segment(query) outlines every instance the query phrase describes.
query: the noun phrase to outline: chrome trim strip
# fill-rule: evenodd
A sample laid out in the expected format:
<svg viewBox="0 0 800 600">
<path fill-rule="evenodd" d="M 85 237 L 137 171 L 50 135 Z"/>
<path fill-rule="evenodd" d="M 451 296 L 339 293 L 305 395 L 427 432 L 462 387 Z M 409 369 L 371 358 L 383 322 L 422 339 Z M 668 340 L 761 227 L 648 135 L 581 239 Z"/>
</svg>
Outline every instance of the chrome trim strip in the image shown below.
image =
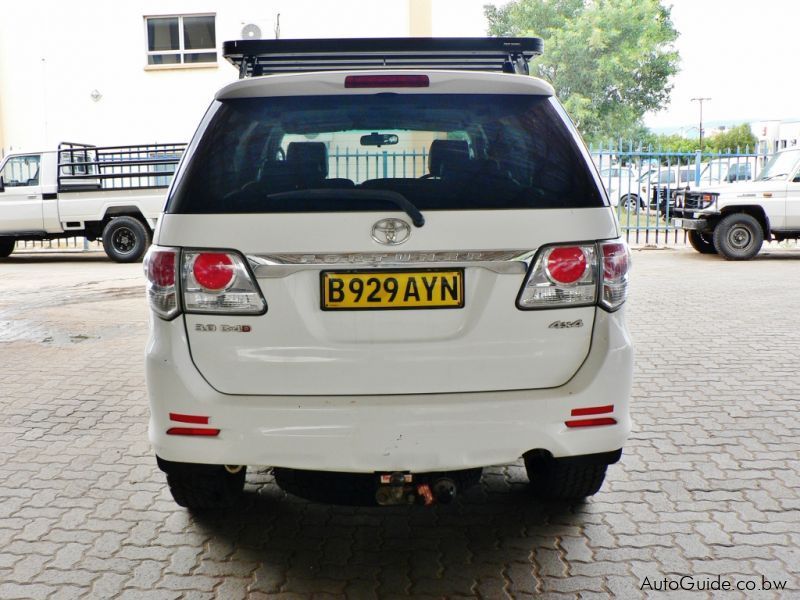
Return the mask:
<svg viewBox="0 0 800 600">
<path fill-rule="evenodd" d="M 298 272 L 310 270 L 315 271 L 338 267 L 350 269 L 367 268 L 405 268 L 412 267 L 427 268 L 466 267 L 483 268 L 496 273 L 505 274 L 526 274 L 537 249 L 532 250 L 460 251 L 387 252 L 381 253 L 305 253 L 258 255 L 248 255 L 247 258 L 257 278 L 281 278 Z"/>
</svg>

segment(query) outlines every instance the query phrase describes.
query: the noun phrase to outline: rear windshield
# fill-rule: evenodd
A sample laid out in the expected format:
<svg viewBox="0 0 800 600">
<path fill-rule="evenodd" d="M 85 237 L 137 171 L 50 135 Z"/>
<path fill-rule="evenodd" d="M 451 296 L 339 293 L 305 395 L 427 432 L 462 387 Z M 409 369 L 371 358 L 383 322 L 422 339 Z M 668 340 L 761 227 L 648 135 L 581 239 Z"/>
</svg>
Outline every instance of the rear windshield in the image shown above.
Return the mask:
<svg viewBox="0 0 800 600">
<path fill-rule="evenodd" d="M 193 155 L 179 174 L 167 206 L 169 213 L 267 213 L 377 210 L 397 207 L 381 198 L 381 192 L 398 193 L 420 210 L 594 207 L 605 203 L 569 130 L 549 98 L 540 96 L 498 95 L 374 94 L 233 99 L 219 102 L 207 128 Z"/>
</svg>

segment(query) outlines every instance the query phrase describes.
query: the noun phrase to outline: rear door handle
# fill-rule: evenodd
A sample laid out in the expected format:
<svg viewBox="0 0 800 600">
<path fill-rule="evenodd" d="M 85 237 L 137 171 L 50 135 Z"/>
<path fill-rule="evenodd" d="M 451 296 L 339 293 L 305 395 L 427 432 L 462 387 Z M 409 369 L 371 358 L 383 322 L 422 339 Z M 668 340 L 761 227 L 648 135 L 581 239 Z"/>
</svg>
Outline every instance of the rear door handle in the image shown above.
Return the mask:
<svg viewBox="0 0 800 600">
<path fill-rule="evenodd" d="M 38 197 L 38 195 L 34 194 L 32 195 L 28 195 L 27 198 L 30 199 L 37 199 Z"/>
</svg>

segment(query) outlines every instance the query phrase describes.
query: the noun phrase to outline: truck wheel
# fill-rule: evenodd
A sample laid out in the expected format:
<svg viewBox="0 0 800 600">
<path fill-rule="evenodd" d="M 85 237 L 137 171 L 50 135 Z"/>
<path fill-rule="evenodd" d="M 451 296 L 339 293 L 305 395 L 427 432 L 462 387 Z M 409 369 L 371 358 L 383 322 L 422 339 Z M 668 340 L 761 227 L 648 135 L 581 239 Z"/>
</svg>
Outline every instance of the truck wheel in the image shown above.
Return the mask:
<svg viewBox="0 0 800 600">
<path fill-rule="evenodd" d="M 604 480 L 607 468 L 607 464 L 582 464 L 558 461 L 548 457 L 534 456 L 525 456 L 525 465 L 532 492 L 539 498 L 549 500 L 578 500 L 598 492 Z"/>
<path fill-rule="evenodd" d="M 167 461 L 157 457 L 158 466 L 166 475 L 168 485 L 173 498 L 178 505 L 195 510 L 211 510 L 225 508 L 232 506 L 241 498 L 245 481 L 246 467 L 242 466 L 239 470 L 233 473 L 229 471 L 227 467 L 219 465 L 180 463 Z"/>
<path fill-rule="evenodd" d="M 745 213 L 736 213 L 726 216 L 714 229 L 713 239 L 716 250 L 727 260 L 749 260 L 756 256 L 762 245 L 764 237 L 764 233 L 760 224 L 754 217 Z"/>
<path fill-rule="evenodd" d="M 645 209 L 645 205 L 644 201 L 639 198 L 636 194 L 629 194 L 631 195 L 626 195 L 622 198 L 621 202 L 624 208 L 629 211 L 632 212 Z"/>
<path fill-rule="evenodd" d="M 11 238 L 0 238 L 0 258 L 5 258 L 9 256 L 13 251 L 15 247 L 15 239 Z"/>
<path fill-rule="evenodd" d="M 150 233 L 147 227 L 136 218 L 127 216 L 119 216 L 111 219 L 104 229 L 102 235 L 102 240 L 105 252 L 113 261 L 122 263 L 135 262 L 142 258 L 150 244 Z"/>
<path fill-rule="evenodd" d="M 716 254 L 717 252 L 713 242 L 713 234 L 698 232 L 700 231 L 688 231 L 688 239 L 692 247 L 698 252 L 702 254 Z"/>
</svg>

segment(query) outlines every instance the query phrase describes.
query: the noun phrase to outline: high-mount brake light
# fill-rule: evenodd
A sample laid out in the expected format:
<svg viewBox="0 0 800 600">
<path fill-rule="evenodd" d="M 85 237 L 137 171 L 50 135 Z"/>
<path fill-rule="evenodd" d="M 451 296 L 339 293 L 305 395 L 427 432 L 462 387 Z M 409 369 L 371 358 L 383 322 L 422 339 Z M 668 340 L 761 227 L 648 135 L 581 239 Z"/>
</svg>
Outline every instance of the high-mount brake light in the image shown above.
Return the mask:
<svg viewBox="0 0 800 600">
<path fill-rule="evenodd" d="M 223 290 L 231 284 L 235 276 L 233 262 L 228 255 L 221 253 L 201 253 L 197 257 L 193 265 L 193 274 L 197 282 L 204 288 L 211 291 L 219 291 Z"/>
<path fill-rule="evenodd" d="M 176 281 L 179 253 L 178 249 L 151 246 L 144 260 L 143 266 L 147 281 L 147 294 L 150 307 L 160 317 L 167 320 L 174 318 L 180 311 L 178 300 Z"/>
<path fill-rule="evenodd" d="M 184 250 L 182 254 L 181 282 L 184 309 L 187 314 L 197 313 L 235 315 L 262 315 L 267 309 L 266 303 L 242 255 L 232 251 L 216 251 Z"/>
<path fill-rule="evenodd" d="M 344 84 L 345 88 L 421 88 L 430 86 L 430 81 L 428 75 L 350 75 L 346 76 Z"/>
</svg>

